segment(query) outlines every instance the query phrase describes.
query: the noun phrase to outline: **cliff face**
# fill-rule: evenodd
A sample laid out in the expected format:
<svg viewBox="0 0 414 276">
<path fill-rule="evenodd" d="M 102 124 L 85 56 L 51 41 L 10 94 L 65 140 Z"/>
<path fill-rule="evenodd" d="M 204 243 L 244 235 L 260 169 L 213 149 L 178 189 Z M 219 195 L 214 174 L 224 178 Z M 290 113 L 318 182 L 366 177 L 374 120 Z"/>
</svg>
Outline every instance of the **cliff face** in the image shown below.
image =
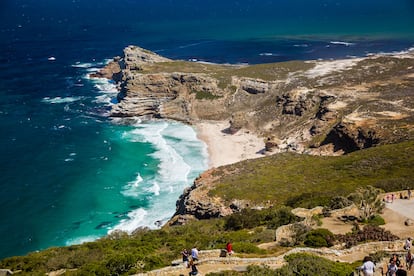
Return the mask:
<svg viewBox="0 0 414 276">
<path fill-rule="evenodd" d="M 311 154 L 338 155 L 378 145 L 400 142 L 414 138 L 414 53 L 395 55 L 383 55 L 332 61 L 289 62 L 248 66 L 227 66 L 170 60 L 136 46 L 130 46 L 125 49 L 123 58 L 116 58 L 96 76 L 112 78 L 120 83 L 119 103 L 112 108 L 112 116 L 142 116 L 173 119 L 190 123 L 199 120 L 229 120 L 231 132 L 245 128 L 267 138 L 266 149 L 273 152 L 292 151 Z M 194 217 L 199 219 L 226 215 L 247 205 L 242 201 L 224 205 L 220 199 L 207 197 L 211 175 L 202 175 L 191 188 L 187 189 L 177 204 L 177 221 L 182 221 Z"/>
<path fill-rule="evenodd" d="M 124 57 L 116 59 L 96 75 L 113 78 L 120 82 L 119 103 L 112 108 L 112 116 L 145 116 L 178 120 L 190 123 L 201 119 L 220 120 L 229 120 L 233 132 L 243 127 L 267 138 L 266 149 L 277 152 L 289 150 L 314 154 L 342 154 L 377 145 L 397 142 L 413 138 L 414 53 L 391 56 L 377 56 L 331 61 L 292 62 L 238 67 L 169 60 L 156 54 L 135 46 L 129 46 L 124 51 Z"/>
</svg>

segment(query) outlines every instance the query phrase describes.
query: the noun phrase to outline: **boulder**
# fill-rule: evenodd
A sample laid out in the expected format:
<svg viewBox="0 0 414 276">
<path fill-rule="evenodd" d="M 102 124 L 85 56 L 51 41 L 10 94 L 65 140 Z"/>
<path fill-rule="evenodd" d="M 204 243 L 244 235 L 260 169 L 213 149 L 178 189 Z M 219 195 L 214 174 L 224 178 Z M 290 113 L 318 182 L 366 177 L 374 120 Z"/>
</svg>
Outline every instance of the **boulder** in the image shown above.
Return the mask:
<svg viewBox="0 0 414 276">
<path fill-rule="evenodd" d="M 406 226 L 410 226 L 414 225 L 414 221 L 411 219 L 406 219 L 404 223 Z"/>
</svg>

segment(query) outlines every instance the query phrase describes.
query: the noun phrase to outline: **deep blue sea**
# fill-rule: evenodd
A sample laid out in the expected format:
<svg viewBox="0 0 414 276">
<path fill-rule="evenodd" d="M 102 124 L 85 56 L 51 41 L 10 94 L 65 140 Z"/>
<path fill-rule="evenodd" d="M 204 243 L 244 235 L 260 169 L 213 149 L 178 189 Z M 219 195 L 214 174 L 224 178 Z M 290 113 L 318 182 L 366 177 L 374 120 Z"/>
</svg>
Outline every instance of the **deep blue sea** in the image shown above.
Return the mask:
<svg viewBox="0 0 414 276">
<path fill-rule="evenodd" d="M 414 0 L 260 0 L 241 0 L 237 1 L 209 0 L 200 1 L 190 0 L 99 0 L 1 0 L 0 5 L 0 216 L 0 257 L 19 255 L 53 246 L 67 245 L 98 238 L 115 229 L 130 231 L 140 226 L 157 227 L 157 221 L 163 223 L 173 214 L 177 198 L 207 166 L 207 147 L 197 139 L 195 131 L 189 126 L 167 121 L 125 123 L 107 117 L 108 110 L 115 101 L 116 91 L 114 84 L 103 80 L 89 80 L 88 74 L 103 66 L 113 56 L 121 55 L 125 46 L 135 44 L 174 59 L 192 59 L 220 63 L 259 63 L 292 60 L 327 59 L 366 55 L 370 53 L 404 51 L 414 46 Z"/>
</svg>

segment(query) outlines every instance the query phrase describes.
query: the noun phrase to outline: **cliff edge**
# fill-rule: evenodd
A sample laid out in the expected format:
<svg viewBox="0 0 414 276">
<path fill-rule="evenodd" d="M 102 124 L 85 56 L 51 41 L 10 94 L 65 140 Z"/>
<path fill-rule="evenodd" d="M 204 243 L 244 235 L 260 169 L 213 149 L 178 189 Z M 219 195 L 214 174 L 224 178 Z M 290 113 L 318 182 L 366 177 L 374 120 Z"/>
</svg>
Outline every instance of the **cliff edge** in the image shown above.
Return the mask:
<svg viewBox="0 0 414 276">
<path fill-rule="evenodd" d="M 190 123 L 200 120 L 229 120 L 230 130 L 234 132 L 241 128 L 247 129 L 265 138 L 266 149 L 270 151 L 293 151 L 313 154 L 336 155 L 374 146 L 405 141 L 413 138 L 414 76 L 414 52 L 396 55 L 380 55 L 342 60 L 326 61 L 296 61 L 246 66 L 219 65 L 168 59 L 136 46 L 129 46 L 124 51 L 123 57 L 118 57 L 96 75 L 115 79 L 120 84 L 119 103 L 112 108 L 111 115 L 122 117 L 141 116 L 172 119 Z"/>
<path fill-rule="evenodd" d="M 152 118 L 167 118 L 189 123 L 205 120 L 228 120 L 230 124 L 229 132 L 237 132 L 242 127 L 264 138 L 264 146 L 268 152 L 294 152 L 315 155 L 341 155 L 367 148 L 406 141 L 414 139 L 414 52 L 391 55 L 374 55 L 366 57 L 324 61 L 294 61 L 278 63 L 241 66 L 211 64 L 178 60 L 174 61 L 135 46 L 129 46 L 124 51 L 123 57 L 116 58 L 97 75 L 114 79 L 120 84 L 119 103 L 112 108 L 111 116 L 122 117 L 142 116 Z M 207 172 L 196 180 L 194 185 L 186 190 L 177 203 L 177 218 L 173 223 L 181 223 L 188 219 L 196 218 L 200 219 L 227 215 L 248 205 L 242 198 L 224 205 L 222 200 L 209 195 L 209 183 L 215 182 L 212 172 Z"/>
</svg>

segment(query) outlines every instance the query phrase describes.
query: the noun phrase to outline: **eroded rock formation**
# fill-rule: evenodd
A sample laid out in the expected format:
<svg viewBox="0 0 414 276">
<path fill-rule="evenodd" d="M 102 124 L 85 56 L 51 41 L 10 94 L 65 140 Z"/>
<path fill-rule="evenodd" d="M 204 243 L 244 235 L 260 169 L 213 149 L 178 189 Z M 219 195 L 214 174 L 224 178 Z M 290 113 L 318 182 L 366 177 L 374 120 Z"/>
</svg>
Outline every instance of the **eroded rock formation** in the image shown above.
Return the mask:
<svg viewBox="0 0 414 276">
<path fill-rule="evenodd" d="M 312 154 L 341 154 L 377 145 L 397 142 L 413 138 L 414 57 L 413 53 L 402 54 L 393 56 L 377 56 L 331 61 L 290 62 L 266 65 L 256 65 L 243 67 L 206 64 L 182 61 L 173 61 L 136 46 L 130 46 L 125 49 L 123 58 L 118 57 L 94 76 L 112 78 L 120 83 L 119 103 L 112 108 L 112 116 L 128 117 L 133 116 L 145 116 L 178 120 L 190 123 L 199 120 L 229 120 L 230 126 L 229 131 L 234 133 L 243 127 L 267 139 L 266 149 L 276 152 L 288 150 Z"/>
<path fill-rule="evenodd" d="M 141 116 L 172 119 L 190 123 L 200 120 L 229 120 L 230 124 L 229 132 L 234 133 L 243 127 L 265 138 L 265 149 L 273 152 L 292 151 L 302 153 L 324 155 L 338 155 L 373 146 L 414 139 L 414 53 L 328 61 L 288 62 L 264 65 L 241 66 L 216 65 L 182 61 L 173 61 L 138 47 L 130 46 L 125 49 L 123 58 L 117 58 L 94 76 L 111 78 L 118 82 L 120 88 L 119 103 L 112 108 L 111 115 L 124 117 Z M 233 212 L 231 204 L 223 205 L 222 199 L 207 196 L 211 176 L 202 175 L 192 187 L 187 189 L 178 201 L 175 222 L 182 223 L 193 218 L 199 219 L 223 216 Z"/>
</svg>

